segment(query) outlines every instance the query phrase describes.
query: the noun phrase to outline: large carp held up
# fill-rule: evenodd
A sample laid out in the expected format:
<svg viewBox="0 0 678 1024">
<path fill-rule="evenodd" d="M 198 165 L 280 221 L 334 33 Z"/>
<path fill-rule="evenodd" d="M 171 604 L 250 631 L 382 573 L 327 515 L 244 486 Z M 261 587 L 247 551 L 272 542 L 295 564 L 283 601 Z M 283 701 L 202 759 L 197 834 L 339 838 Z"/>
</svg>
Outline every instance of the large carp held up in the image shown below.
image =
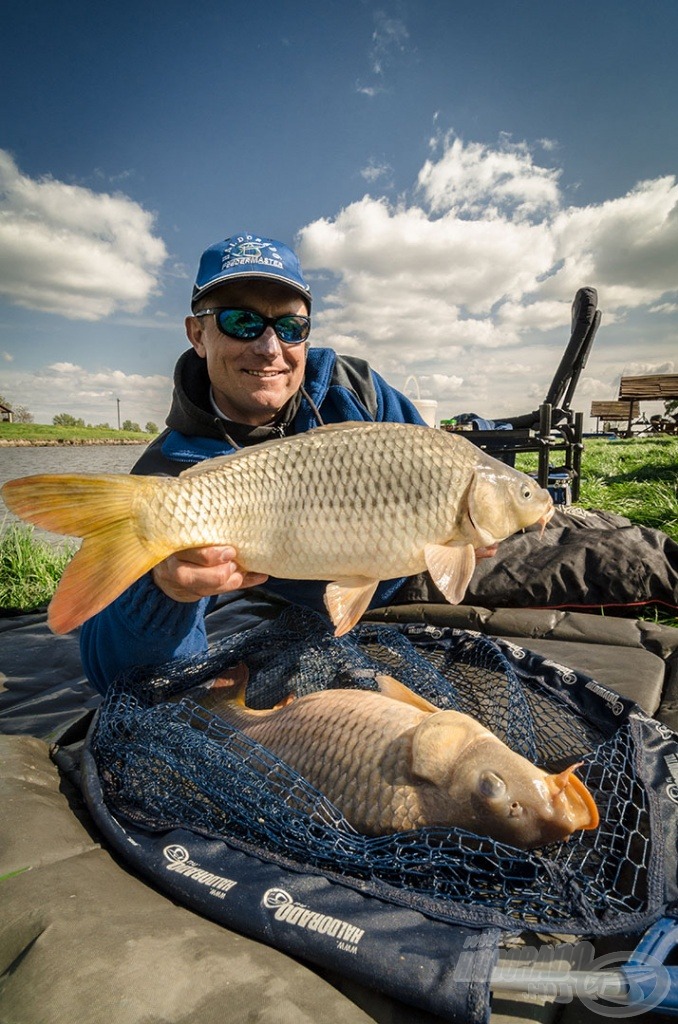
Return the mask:
<svg viewBox="0 0 678 1024">
<path fill-rule="evenodd" d="M 337 636 L 350 631 L 367 609 L 380 581 L 413 575 L 427 569 L 449 603 L 461 601 L 475 568 L 476 551 L 491 548 L 515 532 L 539 522 L 545 525 L 554 511 L 550 495 L 530 477 L 492 458 L 458 435 L 419 426 L 390 423 L 343 423 L 243 449 L 235 454 L 199 463 L 175 478 L 127 475 L 41 475 L 10 481 L 1 489 L 4 502 L 18 516 L 49 531 L 85 538 L 66 570 L 49 608 L 49 624 L 56 633 L 67 633 L 108 605 L 139 578 L 174 552 L 209 545 L 233 545 L 240 570 L 288 579 L 329 580 L 324 599 Z"/>
</svg>

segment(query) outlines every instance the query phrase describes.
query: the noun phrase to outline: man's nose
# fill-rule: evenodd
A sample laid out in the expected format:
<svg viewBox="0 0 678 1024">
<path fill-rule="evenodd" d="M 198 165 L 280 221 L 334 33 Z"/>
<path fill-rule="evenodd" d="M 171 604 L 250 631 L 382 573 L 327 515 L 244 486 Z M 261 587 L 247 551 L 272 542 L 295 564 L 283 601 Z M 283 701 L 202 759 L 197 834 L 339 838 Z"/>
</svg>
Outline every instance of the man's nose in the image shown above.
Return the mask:
<svg viewBox="0 0 678 1024">
<path fill-rule="evenodd" d="M 281 350 L 281 343 L 272 326 L 268 325 L 262 335 L 250 343 L 254 351 L 258 354 L 274 356 Z"/>
</svg>

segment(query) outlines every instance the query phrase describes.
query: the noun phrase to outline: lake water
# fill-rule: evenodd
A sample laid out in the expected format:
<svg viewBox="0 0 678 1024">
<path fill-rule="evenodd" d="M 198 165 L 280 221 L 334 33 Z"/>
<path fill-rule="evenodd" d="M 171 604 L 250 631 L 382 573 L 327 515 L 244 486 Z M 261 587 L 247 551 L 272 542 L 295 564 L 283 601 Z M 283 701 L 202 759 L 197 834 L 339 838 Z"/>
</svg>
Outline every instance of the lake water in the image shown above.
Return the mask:
<svg viewBox="0 0 678 1024">
<path fill-rule="evenodd" d="M 46 473 L 128 473 L 145 450 L 146 445 L 83 445 L 79 446 L 11 447 L 0 447 L 0 486 L 8 480 L 23 476 Z M 10 513 L 0 498 L 0 528 L 12 522 L 18 522 L 17 518 Z M 36 533 L 42 538 L 54 543 L 61 542 L 65 538 L 36 529 Z"/>
</svg>

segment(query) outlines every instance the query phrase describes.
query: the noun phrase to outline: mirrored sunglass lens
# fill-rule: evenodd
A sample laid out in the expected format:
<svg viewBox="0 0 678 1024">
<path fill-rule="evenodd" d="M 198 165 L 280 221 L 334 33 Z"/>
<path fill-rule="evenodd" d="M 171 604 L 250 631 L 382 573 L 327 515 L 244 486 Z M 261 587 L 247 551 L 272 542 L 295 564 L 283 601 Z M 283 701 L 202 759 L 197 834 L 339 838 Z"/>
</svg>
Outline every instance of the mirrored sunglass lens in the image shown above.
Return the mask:
<svg viewBox="0 0 678 1024">
<path fill-rule="evenodd" d="M 283 341 L 295 343 L 301 342 L 308 336 L 309 330 L 309 324 L 305 319 L 295 316 L 284 316 L 277 319 L 275 325 L 276 332 Z"/>
<path fill-rule="evenodd" d="M 261 335 L 265 328 L 265 321 L 257 314 L 247 310 L 225 309 L 218 314 L 219 325 L 225 334 L 238 338 L 247 339 L 253 339 Z"/>
</svg>

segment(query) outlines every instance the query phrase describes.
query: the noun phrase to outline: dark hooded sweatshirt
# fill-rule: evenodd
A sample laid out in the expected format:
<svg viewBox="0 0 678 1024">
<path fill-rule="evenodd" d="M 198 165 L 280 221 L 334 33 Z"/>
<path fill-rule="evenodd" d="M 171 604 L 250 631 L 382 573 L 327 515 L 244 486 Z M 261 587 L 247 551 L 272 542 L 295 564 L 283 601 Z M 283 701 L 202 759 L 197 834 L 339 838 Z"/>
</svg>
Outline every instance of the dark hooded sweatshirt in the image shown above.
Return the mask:
<svg viewBox="0 0 678 1024">
<path fill-rule="evenodd" d="M 303 387 L 281 412 L 274 424 L 258 428 L 229 422 L 214 413 L 210 400 L 210 385 L 205 362 L 191 349 L 180 357 L 175 370 L 173 399 L 165 431 L 150 445 L 132 470 L 136 473 L 177 475 L 184 469 L 205 459 L 231 454 L 238 448 L 273 438 L 304 432 L 322 423 L 353 421 L 383 421 L 422 424 L 422 419 L 410 401 L 386 383 L 363 359 L 336 354 L 332 349 L 309 348 Z M 134 666 L 156 666 L 173 659 L 203 653 L 207 648 L 205 614 L 214 607 L 215 599 L 206 598 L 193 603 L 176 603 L 156 587 L 149 572 L 130 587 L 118 599 L 83 625 L 80 640 L 82 661 L 87 677 L 103 693 L 120 672 Z M 322 613 L 324 582 L 277 580 L 270 578 L 260 591 L 260 604 L 280 607 L 281 602 L 306 605 Z M 380 583 L 371 605 L 375 607 L 388 603 L 404 581 L 394 580 Z M 238 595 L 228 595 L 228 604 L 233 603 L 235 624 Z"/>
</svg>

